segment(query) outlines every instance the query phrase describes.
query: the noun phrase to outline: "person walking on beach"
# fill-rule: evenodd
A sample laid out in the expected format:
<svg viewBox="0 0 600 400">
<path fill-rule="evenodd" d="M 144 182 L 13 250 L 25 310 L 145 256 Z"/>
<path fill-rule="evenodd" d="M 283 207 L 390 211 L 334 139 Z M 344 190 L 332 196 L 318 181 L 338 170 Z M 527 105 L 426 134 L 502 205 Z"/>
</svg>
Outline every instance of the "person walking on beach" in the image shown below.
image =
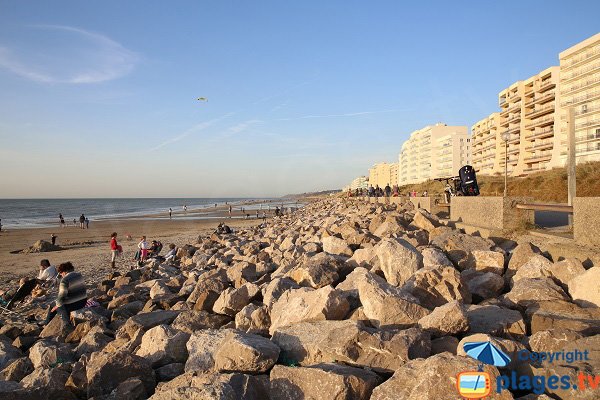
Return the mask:
<svg viewBox="0 0 600 400">
<path fill-rule="evenodd" d="M 172 208 L 169 208 L 169 219 L 172 219 Z"/>
<path fill-rule="evenodd" d="M 87 229 L 89 229 L 89 225 L 90 221 L 86 216 L 85 221 L 86 230 Z"/>
<path fill-rule="evenodd" d="M 142 236 L 139 243 L 138 242 L 139 256 L 139 261 L 137 265 L 142 266 L 146 259 L 148 255 L 148 248 L 149 246 L 147 241 L 146 240 L 146 236 Z"/>
<path fill-rule="evenodd" d="M 114 232 L 111 235 L 110 247 L 111 249 L 111 268 L 116 268 L 116 259 L 122 252 L 122 248 L 117 242 L 117 234 L 118 233 Z"/>
<path fill-rule="evenodd" d="M 186 212 L 187 212 L 187 205 L 184 205 L 183 207 L 183 211 Z"/>
<path fill-rule="evenodd" d="M 84 229 L 85 217 L 83 213 L 79 218 L 80 228 L 83 229 Z"/>
<path fill-rule="evenodd" d="M 229 212 L 228 210 L 229 214 L 229 218 L 233 217 L 232 216 L 232 207 L 233 206 L 229 205 Z"/>
<path fill-rule="evenodd" d="M 259 210 L 256 210 L 256 218 L 259 219 Z"/>
<path fill-rule="evenodd" d="M 1 218 L 0 221 L 0 233 L 2 231 L 2 227 Z"/>
<path fill-rule="evenodd" d="M 64 228 L 65 226 L 65 221 L 63 216 L 61 212 L 59 215 L 59 223 L 61 228 Z"/>
<path fill-rule="evenodd" d="M 385 197 L 390 197 L 391 193 L 391 188 L 388 183 L 385 187 L 384 191 L 385 193 Z"/>
<path fill-rule="evenodd" d="M 74 217 L 73 222 L 73 224 L 76 228 L 77 224 L 76 220 Z"/>
</svg>

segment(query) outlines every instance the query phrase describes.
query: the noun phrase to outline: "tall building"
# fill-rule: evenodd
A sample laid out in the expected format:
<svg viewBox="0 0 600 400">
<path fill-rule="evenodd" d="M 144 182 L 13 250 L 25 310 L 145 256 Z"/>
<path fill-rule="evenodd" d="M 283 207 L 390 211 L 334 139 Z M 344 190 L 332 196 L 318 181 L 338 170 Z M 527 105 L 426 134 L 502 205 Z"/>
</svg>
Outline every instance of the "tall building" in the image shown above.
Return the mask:
<svg viewBox="0 0 600 400">
<path fill-rule="evenodd" d="M 381 163 L 376 163 L 373 167 L 369 169 L 369 185 L 376 187 L 377 185 L 381 188 L 385 188 L 386 184 L 392 186 L 398 183 L 398 167 L 396 163 L 391 163 L 383 162 Z"/>
<path fill-rule="evenodd" d="M 472 165 L 479 174 L 490 175 L 503 171 L 504 166 L 500 162 L 500 153 L 504 154 L 504 148 L 500 145 L 503 143 L 500 134 L 500 114 L 496 112 L 481 120 L 472 126 L 471 131 L 471 161 Z"/>
<path fill-rule="evenodd" d="M 571 106 L 574 110 L 576 146 L 576 162 L 600 161 L 600 32 L 566 50 L 559 54 L 560 66 L 560 93 L 561 97 L 560 104 L 560 140 L 562 144 L 562 150 L 559 154 L 561 162 L 565 165 L 567 157 L 567 127 L 566 120 L 568 111 Z"/>
<path fill-rule="evenodd" d="M 365 176 L 359 176 L 353 180 L 349 186 L 350 189 L 354 191 L 354 190 L 359 189 L 366 189 L 368 188 L 368 184 L 369 182 L 367 177 Z"/>
<path fill-rule="evenodd" d="M 430 179 L 455 176 L 460 168 L 470 162 L 470 139 L 467 126 L 447 126 L 446 124 L 438 123 L 412 132 L 409 139 L 403 143 L 399 156 L 399 184 L 403 185 L 421 182 Z"/>
</svg>

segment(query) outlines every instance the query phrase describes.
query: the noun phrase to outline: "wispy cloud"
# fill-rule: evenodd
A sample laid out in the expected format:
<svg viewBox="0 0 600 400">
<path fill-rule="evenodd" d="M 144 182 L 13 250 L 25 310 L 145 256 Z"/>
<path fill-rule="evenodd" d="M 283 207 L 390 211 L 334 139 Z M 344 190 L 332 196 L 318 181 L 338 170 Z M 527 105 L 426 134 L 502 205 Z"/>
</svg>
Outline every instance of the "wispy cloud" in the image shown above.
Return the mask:
<svg viewBox="0 0 600 400">
<path fill-rule="evenodd" d="M 202 122 L 197 124 L 180 134 L 169 139 L 150 149 L 149 151 L 153 152 L 166 146 L 177 142 L 191 135 L 202 131 L 208 128 L 218 122 L 234 114 L 232 113 L 228 113 L 224 115 L 211 120 Z"/>
<path fill-rule="evenodd" d="M 228 131 L 232 133 L 232 134 L 236 134 L 244 131 L 250 127 L 251 126 L 255 124 L 261 123 L 263 121 L 256 119 L 249 119 L 251 120 L 244 121 L 229 128 Z"/>
<path fill-rule="evenodd" d="M 396 109 L 390 109 L 388 110 L 366 111 L 350 113 L 335 114 L 317 115 L 308 115 L 296 117 L 275 119 L 275 121 L 289 121 L 305 119 L 331 118 L 344 117 L 350 117 L 366 115 L 373 114 L 386 113 L 400 111 Z"/>
<path fill-rule="evenodd" d="M 4 46 L 0 47 L 0 66 L 13 73 L 30 80 L 43 83 L 89 84 L 113 80 L 121 77 L 131 72 L 134 68 L 139 59 L 138 55 L 106 36 L 81 29 L 67 26 L 51 25 L 37 25 L 32 28 L 50 31 L 66 32 L 75 35 L 74 42 L 83 40 L 80 46 L 75 48 L 75 53 L 71 55 L 73 59 L 65 59 L 61 56 L 56 55 L 50 59 L 52 66 L 47 63 L 36 63 L 34 54 L 26 54 L 27 60 L 17 55 L 11 48 Z M 56 52 L 61 49 L 58 47 L 46 49 L 51 52 Z M 18 50 L 23 52 L 23 48 Z M 90 54 L 94 56 L 90 59 Z"/>
</svg>

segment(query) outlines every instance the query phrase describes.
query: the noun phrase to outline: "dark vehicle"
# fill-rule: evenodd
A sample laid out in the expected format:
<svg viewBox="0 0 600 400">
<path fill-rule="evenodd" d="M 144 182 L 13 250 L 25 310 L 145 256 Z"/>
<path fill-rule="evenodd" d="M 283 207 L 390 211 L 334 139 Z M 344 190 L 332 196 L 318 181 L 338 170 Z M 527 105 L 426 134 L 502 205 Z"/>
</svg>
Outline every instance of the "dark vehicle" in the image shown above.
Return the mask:
<svg viewBox="0 0 600 400">
<path fill-rule="evenodd" d="M 460 192 L 465 196 L 476 196 L 480 194 L 475 171 L 473 167 L 469 165 L 466 165 L 459 169 L 460 187 Z"/>
</svg>

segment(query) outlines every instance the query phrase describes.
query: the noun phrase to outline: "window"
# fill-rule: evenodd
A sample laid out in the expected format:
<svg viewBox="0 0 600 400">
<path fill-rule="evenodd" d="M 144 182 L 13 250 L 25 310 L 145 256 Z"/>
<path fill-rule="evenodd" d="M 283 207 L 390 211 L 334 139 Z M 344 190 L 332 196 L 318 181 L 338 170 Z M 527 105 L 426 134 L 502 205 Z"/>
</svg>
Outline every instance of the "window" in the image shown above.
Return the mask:
<svg viewBox="0 0 600 400">
<path fill-rule="evenodd" d="M 587 104 L 585 104 L 581 106 L 581 113 L 586 113 L 587 111 Z"/>
</svg>

